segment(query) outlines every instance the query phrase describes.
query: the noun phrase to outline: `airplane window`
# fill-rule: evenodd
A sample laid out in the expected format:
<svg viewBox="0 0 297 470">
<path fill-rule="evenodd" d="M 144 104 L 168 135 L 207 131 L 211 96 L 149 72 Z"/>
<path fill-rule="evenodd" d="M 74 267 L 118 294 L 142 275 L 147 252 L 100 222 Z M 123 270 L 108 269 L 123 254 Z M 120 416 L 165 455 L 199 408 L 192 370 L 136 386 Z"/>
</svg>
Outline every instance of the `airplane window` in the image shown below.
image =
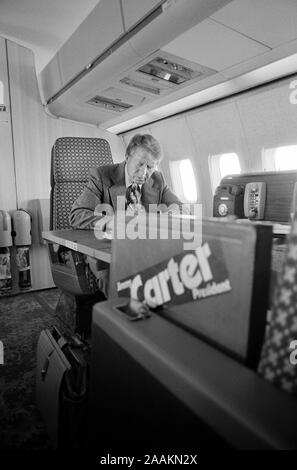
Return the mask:
<svg viewBox="0 0 297 470">
<path fill-rule="evenodd" d="M 241 173 L 241 169 L 239 159 L 237 154 L 233 152 L 229 153 L 226 153 L 218 155 L 214 155 L 210 156 L 209 163 L 210 172 L 212 184 L 212 190 L 214 194 L 216 188 L 220 182 L 223 177 L 229 174 L 237 174 Z"/>
<path fill-rule="evenodd" d="M 263 163 L 264 171 L 276 171 L 297 170 L 297 145 L 290 145 L 288 146 L 284 146 L 273 148 L 265 149 L 262 157 Z"/>
<path fill-rule="evenodd" d="M 297 169 L 297 145 L 293 145 L 289 146 L 281 147 L 276 150 L 275 157 L 275 162 L 276 170 L 290 170 Z"/>
<path fill-rule="evenodd" d="M 228 153 L 226 154 L 222 154 L 220 157 L 220 168 L 221 178 L 222 178 L 228 174 L 237 174 L 241 171 L 238 157 L 236 153 Z"/>
<path fill-rule="evenodd" d="M 172 179 L 173 187 L 175 192 L 182 202 L 191 203 L 197 202 L 197 189 L 194 171 L 192 164 L 190 159 L 185 159 L 181 160 L 175 161 L 170 161 L 170 170 Z"/>
</svg>

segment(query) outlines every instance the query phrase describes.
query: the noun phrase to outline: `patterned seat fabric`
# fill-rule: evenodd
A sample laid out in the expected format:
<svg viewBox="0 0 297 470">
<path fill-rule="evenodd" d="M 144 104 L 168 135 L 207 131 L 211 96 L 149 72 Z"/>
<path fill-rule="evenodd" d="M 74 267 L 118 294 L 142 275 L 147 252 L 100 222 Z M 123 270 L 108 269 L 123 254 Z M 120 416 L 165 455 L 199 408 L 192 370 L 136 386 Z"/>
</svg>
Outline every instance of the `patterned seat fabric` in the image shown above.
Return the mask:
<svg viewBox="0 0 297 470">
<path fill-rule="evenodd" d="M 261 357 L 258 368 L 258 372 L 266 379 L 275 385 L 292 394 L 297 395 L 297 364 L 291 363 L 290 358 L 292 351 L 290 347 L 292 343 L 297 340 L 297 223 L 296 219 L 293 223 L 291 232 L 288 238 L 286 252 L 283 267 L 278 279 L 278 283 L 275 292 L 270 323 L 267 329 L 266 335 L 262 350 Z"/>
<path fill-rule="evenodd" d="M 52 150 L 51 173 L 51 200 L 50 229 L 55 230 L 70 229 L 69 214 L 74 201 L 81 193 L 85 184 L 88 180 L 89 176 L 89 170 L 94 167 L 112 163 L 112 158 L 109 144 L 106 140 L 98 138 L 68 137 L 64 137 L 56 140 Z M 75 276 L 79 281 L 80 289 L 79 294 L 75 285 L 70 292 L 75 295 L 92 295 L 98 291 L 98 286 L 96 278 L 90 269 L 89 264 L 85 262 L 85 256 L 81 254 L 69 251 L 74 262 L 75 269 L 68 266 L 56 266 L 56 256 L 51 245 L 49 245 L 49 251 L 52 264 L 52 271 L 54 280 L 59 287 L 63 289 L 69 290 L 69 283 L 70 275 Z M 61 251 L 65 251 L 65 247 L 61 247 Z"/>
<path fill-rule="evenodd" d="M 109 144 L 105 139 L 97 138 L 75 137 L 64 137 L 56 140 L 52 150 L 51 173 L 51 217 L 50 228 L 56 230 L 70 228 L 68 218 L 72 205 L 83 189 L 84 184 L 88 181 L 89 171 L 92 167 L 96 167 L 107 164 L 112 164 L 112 157 Z"/>
</svg>

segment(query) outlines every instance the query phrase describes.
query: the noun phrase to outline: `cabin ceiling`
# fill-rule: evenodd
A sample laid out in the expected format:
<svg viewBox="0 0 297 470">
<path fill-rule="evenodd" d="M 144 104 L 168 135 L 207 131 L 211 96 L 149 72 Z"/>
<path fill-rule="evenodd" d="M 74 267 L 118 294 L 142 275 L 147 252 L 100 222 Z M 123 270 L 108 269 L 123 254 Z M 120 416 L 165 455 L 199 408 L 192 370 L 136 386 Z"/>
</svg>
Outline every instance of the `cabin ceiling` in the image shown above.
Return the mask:
<svg viewBox="0 0 297 470">
<path fill-rule="evenodd" d="M 78 27 L 100 0 L 0 0 L 0 35 L 33 50 L 35 57 L 37 75 L 56 53 L 62 45 Z"/>
<path fill-rule="evenodd" d="M 32 49 L 35 55 L 37 73 L 42 70 L 39 79 L 44 100 L 53 114 L 98 125 L 113 132 L 120 132 L 212 100 L 297 71 L 297 0 L 169 0 L 165 2 L 161 0 L 64 0 L 0 0 L 0 34 Z M 83 77 L 73 82 L 70 87 L 65 87 L 116 40 L 126 34 L 131 27 L 141 20 L 156 7 L 166 5 L 165 15 L 186 5 L 192 5 L 193 12 L 195 3 L 201 5 L 202 16 L 192 19 L 183 14 L 186 26 L 180 30 L 178 21 L 167 24 L 168 31 L 162 31 L 162 19 L 157 18 L 108 54 L 103 61 L 91 67 Z M 178 85 L 163 78 L 150 76 L 147 71 L 163 60 L 191 70 L 191 79 Z"/>
<path fill-rule="evenodd" d="M 249 88 L 289 74 L 297 72 L 297 0 L 233 0 L 223 7 L 161 48 L 161 50 L 174 55 L 209 68 L 217 72 L 200 83 L 192 84 L 177 92 L 166 99 L 159 100 L 159 106 L 145 106 L 141 115 L 135 110 L 126 112 L 126 122 L 122 124 L 120 119 L 114 119 L 108 122 L 103 127 L 113 132 L 122 132 L 167 116 L 211 101 Z M 175 103 L 171 102 L 175 95 Z"/>
<path fill-rule="evenodd" d="M 294 0 L 234 0 L 231 4 L 227 5 L 222 9 L 211 16 L 212 20 L 219 22 L 232 29 L 239 31 L 241 34 L 267 46 L 273 48 L 297 38 L 297 2 Z"/>
</svg>

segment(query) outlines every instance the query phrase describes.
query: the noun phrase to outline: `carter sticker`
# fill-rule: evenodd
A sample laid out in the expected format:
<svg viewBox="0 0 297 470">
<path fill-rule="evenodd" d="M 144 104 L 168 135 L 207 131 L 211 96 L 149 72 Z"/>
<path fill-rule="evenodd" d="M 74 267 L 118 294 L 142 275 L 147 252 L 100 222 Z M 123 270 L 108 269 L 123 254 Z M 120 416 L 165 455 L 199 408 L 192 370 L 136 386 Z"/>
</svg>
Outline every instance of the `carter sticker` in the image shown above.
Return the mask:
<svg viewBox="0 0 297 470">
<path fill-rule="evenodd" d="M 120 296 L 129 296 L 140 301 L 145 301 L 152 309 L 164 304 L 177 305 L 225 293 L 231 291 L 231 286 L 220 242 L 217 239 L 203 244 L 201 247 L 174 256 L 154 266 L 150 267 L 135 275 L 117 282 L 117 290 Z"/>
</svg>

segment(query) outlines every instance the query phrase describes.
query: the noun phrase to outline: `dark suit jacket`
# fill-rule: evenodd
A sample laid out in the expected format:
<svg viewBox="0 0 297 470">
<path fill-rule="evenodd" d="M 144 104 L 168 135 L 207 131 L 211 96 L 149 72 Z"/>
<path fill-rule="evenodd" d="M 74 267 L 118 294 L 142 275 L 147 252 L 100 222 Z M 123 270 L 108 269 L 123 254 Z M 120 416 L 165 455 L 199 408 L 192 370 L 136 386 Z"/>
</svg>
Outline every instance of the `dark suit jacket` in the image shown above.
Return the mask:
<svg viewBox="0 0 297 470">
<path fill-rule="evenodd" d="M 92 229 L 99 218 L 98 215 L 94 215 L 94 210 L 98 204 L 108 204 L 112 206 L 115 213 L 117 209 L 117 196 L 125 196 L 126 192 L 125 179 L 125 162 L 118 164 L 107 165 L 92 169 L 90 173 L 90 178 L 82 193 L 75 202 L 71 210 L 69 219 L 70 223 L 73 228 Z M 182 203 L 167 185 L 161 172 L 155 171 L 147 181 L 143 184 L 142 189 L 141 203 L 148 212 L 149 204 L 163 204 L 168 207 L 172 204 L 177 204 L 181 207 Z"/>
</svg>

